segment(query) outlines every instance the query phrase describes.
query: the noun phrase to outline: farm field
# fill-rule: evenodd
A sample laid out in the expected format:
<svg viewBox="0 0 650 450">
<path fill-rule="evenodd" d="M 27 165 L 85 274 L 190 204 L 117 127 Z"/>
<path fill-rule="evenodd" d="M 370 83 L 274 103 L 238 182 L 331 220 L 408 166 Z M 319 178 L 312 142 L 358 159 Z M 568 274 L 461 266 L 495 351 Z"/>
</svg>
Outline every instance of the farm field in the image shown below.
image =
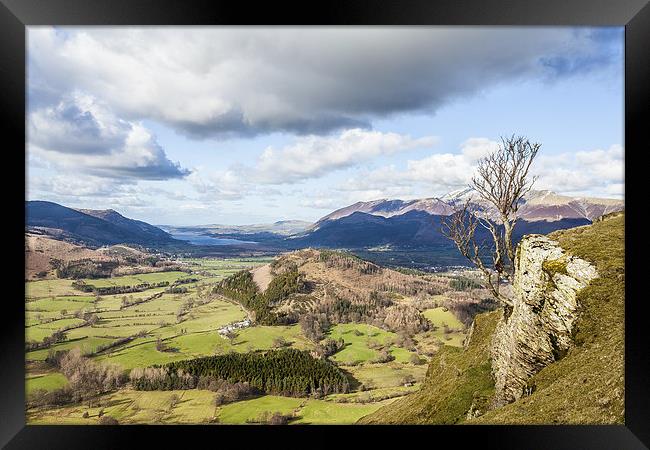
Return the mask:
<svg viewBox="0 0 650 450">
<path fill-rule="evenodd" d="M 301 350 L 315 350 L 317 345 L 305 336 L 299 324 L 266 326 L 256 325 L 237 329 L 233 336 L 225 337 L 218 332 L 222 327 L 248 318 L 250 314 L 237 303 L 225 297 L 212 293 L 211 286 L 218 281 L 243 269 L 251 269 L 268 263 L 271 258 L 243 258 L 239 259 L 184 259 L 189 271 L 137 274 L 104 279 L 86 279 L 86 283 L 95 287 L 130 286 L 143 283 L 174 282 L 180 279 L 197 278 L 195 282 L 179 284 L 187 290 L 177 293 L 167 292 L 168 287 L 156 287 L 133 293 L 104 295 L 82 292 L 72 287 L 72 280 L 48 280 L 27 282 L 25 334 L 28 342 L 40 342 L 59 331 L 64 331 L 65 339 L 46 348 L 39 348 L 26 352 L 27 366 L 42 365 L 52 351 L 80 348 L 84 355 L 101 364 L 115 365 L 124 370 L 219 354 L 264 351 L 276 348 L 279 344 Z M 265 395 L 215 407 L 215 392 L 195 389 L 174 391 L 140 391 L 124 388 L 101 397 L 97 407 L 79 404 L 53 409 L 32 408 L 28 412 L 28 423 L 94 424 L 99 420 L 99 410 L 123 423 L 255 423 L 263 412 L 288 414 L 290 424 L 322 424 L 351 423 L 400 397 L 418 389 L 427 369 L 427 356 L 420 351 L 421 347 L 438 349 L 440 345 L 463 345 L 462 325 L 450 311 L 434 307 L 421 313 L 435 326 L 432 330 L 414 335 L 415 347 L 399 347 L 397 333 L 363 323 L 344 323 L 331 326 L 325 337 L 343 341 L 345 346 L 329 358 L 352 378 L 352 393 L 333 394 L 321 399 Z M 52 391 L 67 385 L 67 379 L 52 368 L 43 370 L 29 369 L 26 374 L 26 390 L 28 395 L 38 390 Z M 391 361 L 380 363 L 377 359 L 386 350 L 390 355 Z"/>
<path fill-rule="evenodd" d="M 429 320 L 437 329 L 433 331 L 433 335 L 439 340 L 446 345 L 461 347 L 466 336 L 463 331 L 464 327 L 462 323 L 456 318 L 452 312 L 443 307 L 439 307 L 423 311 L 423 316 Z M 447 326 L 450 332 L 444 331 Z"/>
<path fill-rule="evenodd" d="M 214 267 L 216 272 L 221 271 L 221 276 L 207 276 L 182 272 L 164 272 L 122 276 L 106 279 L 85 279 L 87 283 L 97 287 L 116 286 L 129 286 L 142 283 L 172 282 L 185 278 L 198 278 L 199 282 L 183 284 L 189 290 L 182 294 L 166 294 L 164 288 L 154 288 L 135 293 L 97 296 L 79 291 L 72 287 L 72 280 L 63 279 L 26 282 L 26 319 L 25 336 L 27 342 L 40 342 L 58 330 L 65 330 L 67 340 L 50 346 L 53 351 L 80 347 L 83 351 L 99 360 L 107 359 L 128 368 L 141 364 L 212 354 L 223 339 L 218 336 L 209 336 L 198 350 L 189 351 L 191 346 L 180 346 L 185 352 L 161 354 L 157 358 L 147 357 L 158 338 L 169 341 L 178 336 L 197 344 L 205 340 L 207 333 L 227 324 L 245 318 L 246 314 L 238 305 L 215 298 L 200 298 L 203 284 L 208 284 L 231 273 L 232 267 L 253 267 L 265 263 L 266 258 L 259 262 L 247 257 L 244 261 L 235 260 L 228 262 L 207 260 L 204 264 Z M 95 350 L 101 345 L 106 345 L 118 339 L 133 336 L 142 332 L 143 337 L 112 349 L 110 353 L 94 355 Z M 44 360 L 50 349 L 38 349 L 26 353 L 26 360 Z M 85 320 L 80 317 L 85 313 L 95 315 L 97 320 L 92 324 L 85 324 Z M 185 304 L 187 313 L 179 324 L 177 314 Z M 124 301 L 135 304 L 123 306 Z"/>
<path fill-rule="evenodd" d="M 396 334 L 371 325 L 361 324 L 340 324 L 333 326 L 328 336 L 333 339 L 343 339 L 345 343 L 345 347 L 334 355 L 332 359 L 343 364 L 360 363 L 370 362 L 379 356 L 379 351 L 370 347 L 380 345 L 388 345 L 396 336 Z"/>
<path fill-rule="evenodd" d="M 331 401 L 266 395 L 221 406 L 214 406 L 214 392 L 205 390 L 149 391 L 137 391 L 126 389 L 104 396 L 101 400 L 101 406 L 76 405 L 48 410 L 33 410 L 28 413 L 28 421 L 32 424 L 60 424 L 93 425 L 97 424 L 100 410 L 124 424 L 148 423 L 153 424 L 195 424 L 199 423 L 238 424 L 255 423 L 263 413 L 271 414 L 277 412 L 292 416 L 289 424 L 350 424 L 390 403 L 393 399 L 363 404 L 349 403 L 340 403 Z M 87 418 L 83 417 L 84 413 L 88 413 Z"/>
<path fill-rule="evenodd" d="M 143 283 L 147 283 L 172 282 L 182 278 L 187 278 L 188 274 L 184 272 L 174 271 L 162 272 L 146 273 L 134 275 L 128 275 L 112 278 L 90 279 L 82 279 L 86 283 L 97 287 L 120 286 L 124 286 L 135 285 Z"/>
<path fill-rule="evenodd" d="M 359 366 L 342 366 L 354 376 L 354 378 L 364 385 L 365 389 L 389 388 L 403 386 L 406 380 L 419 381 L 423 380 L 427 370 L 427 364 L 417 365 L 397 363 L 393 362 L 377 364 L 366 364 Z"/>
<path fill-rule="evenodd" d="M 54 371 L 54 373 L 38 374 L 26 377 L 26 392 L 29 394 L 38 389 L 49 391 L 63 387 L 68 383 L 64 375 Z"/>
</svg>

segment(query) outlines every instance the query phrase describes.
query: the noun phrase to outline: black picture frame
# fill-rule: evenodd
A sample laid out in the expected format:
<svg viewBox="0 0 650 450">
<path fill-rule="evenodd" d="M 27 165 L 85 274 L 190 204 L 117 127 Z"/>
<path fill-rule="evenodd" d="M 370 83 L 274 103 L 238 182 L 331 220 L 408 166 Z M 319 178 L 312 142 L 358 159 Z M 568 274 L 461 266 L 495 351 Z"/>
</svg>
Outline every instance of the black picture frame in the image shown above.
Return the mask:
<svg viewBox="0 0 650 450">
<path fill-rule="evenodd" d="M 265 438 L 266 444 L 321 443 L 331 446 L 349 445 L 349 441 L 336 441 L 333 434 L 343 431 L 349 436 L 363 439 L 366 445 L 383 442 L 388 433 L 410 445 L 441 445 L 447 438 L 453 447 L 468 444 L 482 448 L 595 449 L 635 449 L 650 446 L 650 390 L 649 359 L 642 296 L 634 295 L 635 287 L 641 281 L 643 265 L 635 263 L 643 253 L 636 238 L 642 225 L 640 207 L 644 190 L 631 187 L 644 179 L 633 172 L 644 168 L 636 162 L 647 148 L 645 117 L 649 105 L 648 86 L 650 78 L 650 7 L 647 0 L 447 0 L 443 1 L 411 0 L 348 0 L 344 2 L 292 3 L 209 0 L 0 0 L 0 77 L 1 81 L 0 110 L 6 171 L 14 180 L 5 184 L 6 218 L 12 218 L 4 239 L 7 265 L 4 280 L 8 280 L 2 307 L 3 317 L 0 374 L 0 443 L 7 448 L 130 448 L 140 441 L 148 445 L 227 445 L 225 438 L 237 438 L 250 445 L 250 438 Z M 625 201 L 631 208 L 626 211 L 626 396 L 625 426 L 411 426 L 407 428 L 383 426 L 352 427 L 328 426 L 292 427 L 127 426 L 111 427 L 79 426 L 26 426 L 24 406 L 24 305 L 19 299 L 24 293 L 24 267 L 18 264 L 24 257 L 24 243 L 17 237 L 24 234 L 24 195 L 25 173 L 19 166 L 25 163 L 25 80 L 26 26 L 35 25 L 196 25 L 506 25 L 606 25 L 625 26 Z"/>
</svg>

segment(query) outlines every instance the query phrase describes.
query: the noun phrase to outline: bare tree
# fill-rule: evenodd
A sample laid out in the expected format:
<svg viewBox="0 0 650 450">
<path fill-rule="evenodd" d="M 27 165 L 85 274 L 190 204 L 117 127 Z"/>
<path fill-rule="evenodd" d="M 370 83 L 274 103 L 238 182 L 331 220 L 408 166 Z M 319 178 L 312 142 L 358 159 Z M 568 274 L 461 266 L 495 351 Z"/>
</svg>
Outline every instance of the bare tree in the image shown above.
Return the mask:
<svg viewBox="0 0 650 450">
<path fill-rule="evenodd" d="M 230 345 L 233 345 L 234 340 L 238 337 L 238 333 L 233 329 L 228 329 L 224 334 L 224 335 L 229 341 Z"/>
<path fill-rule="evenodd" d="M 442 223 L 442 232 L 455 243 L 461 254 L 469 260 L 485 274 L 491 294 L 504 305 L 512 306 L 512 302 L 502 292 L 500 288 L 502 278 L 511 280 L 514 273 L 515 248 L 512 238 L 518 211 L 522 199 L 531 189 L 537 177 L 529 177 L 530 167 L 542 144 L 532 143 L 526 138 L 513 136 L 509 138 L 502 138 L 498 149 L 479 160 L 477 171 L 470 184 L 482 202 L 488 207 L 483 210 L 470 198 Z M 486 240 L 479 243 L 476 238 L 476 231 L 479 226 L 488 231 L 491 237 L 491 244 Z M 484 263 L 491 253 L 492 267 L 487 267 Z"/>
</svg>

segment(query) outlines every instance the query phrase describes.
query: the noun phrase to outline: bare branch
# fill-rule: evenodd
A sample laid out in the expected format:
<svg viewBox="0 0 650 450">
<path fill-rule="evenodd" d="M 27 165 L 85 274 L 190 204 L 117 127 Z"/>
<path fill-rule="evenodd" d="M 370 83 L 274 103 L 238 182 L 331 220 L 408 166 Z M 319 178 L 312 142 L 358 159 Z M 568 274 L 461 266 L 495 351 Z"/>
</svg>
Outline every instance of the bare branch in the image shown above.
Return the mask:
<svg viewBox="0 0 650 450">
<path fill-rule="evenodd" d="M 514 271 L 515 248 L 512 241 L 514 228 L 517 221 L 517 214 L 523 198 L 532 188 L 537 178 L 529 176 L 531 165 L 541 147 L 540 143 L 532 143 L 526 138 L 513 135 L 507 138 L 502 138 L 498 149 L 479 160 L 476 172 L 470 184 L 483 202 L 491 207 L 480 218 L 476 207 L 468 201 L 453 214 L 443 221 L 442 230 L 443 234 L 456 243 L 460 253 L 484 273 L 494 297 L 506 304 L 511 305 L 510 301 L 501 294 L 499 288 L 502 277 L 512 279 Z M 490 233 L 493 245 L 490 250 L 484 242 L 479 246 L 475 240 L 476 229 L 479 225 Z M 493 270 L 486 268 L 482 261 L 489 249 L 492 253 Z"/>
</svg>

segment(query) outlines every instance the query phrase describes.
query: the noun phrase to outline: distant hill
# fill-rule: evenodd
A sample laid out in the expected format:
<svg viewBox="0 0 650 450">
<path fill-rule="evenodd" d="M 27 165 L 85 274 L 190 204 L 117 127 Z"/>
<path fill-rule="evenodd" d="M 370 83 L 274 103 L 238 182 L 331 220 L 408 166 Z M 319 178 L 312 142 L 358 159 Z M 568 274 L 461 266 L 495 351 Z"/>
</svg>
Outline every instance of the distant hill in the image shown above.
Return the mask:
<svg viewBox="0 0 650 450">
<path fill-rule="evenodd" d="M 169 234 L 158 228 L 143 222 L 127 218 L 112 210 L 78 210 L 66 207 L 53 202 L 41 201 L 27 201 L 26 206 L 26 229 L 57 239 L 94 246 L 121 244 L 136 244 L 147 246 L 178 243 Z"/>
<path fill-rule="evenodd" d="M 313 225 L 311 222 L 296 220 L 284 220 L 271 223 L 243 225 L 232 225 L 214 224 L 191 226 L 179 226 L 161 225 L 161 227 L 173 233 L 179 233 L 188 232 L 204 234 L 208 236 L 212 235 L 222 237 L 232 236 L 241 237 L 260 235 L 288 236 L 305 231 Z"/>
<path fill-rule="evenodd" d="M 124 275 L 132 273 L 143 273 L 167 270 L 174 264 L 159 260 L 155 255 L 133 247 L 121 244 L 96 248 L 90 248 L 83 245 L 52 238 L 42 234 L 26 233 L 25 240 L 25 280 L 36 280 L 56 278 L 61 272 L 57 274 L 56 269 L 67 269 L 64 276 L 71 276 L 75 267 L 76 274 L 88 274 L 96 277 Z"/>
<path fill-rule="evenodd" d="M 323 247 L 362 248 L 381 246 L 388 246 L 395 250 L 428 246 L 453 248 L 453 244 L 441 233 L 440 226 L 443 218 L 453 213 L 454 207 L 468 199 L 489 213 L 490 209 L 476 200 L 476 194 L 469 188 L 446 195 L 441 198 L 431 198 L 407 201 L 385 199 L 367 202 L 359 202 L 333 212 L 321 218 L 306 232 L 293 236 L 287 240 L 293 248 L 308 246 Z M 516 241 L 527 233 L 545 234 L 550 232 L 589 224 L 602 215 L 624 209 L 622 200 L 589 198 L 577 198 L 555 194 L 549 191 L 531 191 L 522 202 L 514 237 Z M 489 237 L 484 230 L 478 229 L 479 240 Z"/>
<path fill-rule="evenodd" d="M 162 240 L 167 240 L 171 237 L 170 234 L 159 228 L 142 221 L 127 218 L 112 209 L 102 210 L 80 209 L 78 211 L 109 222 L 136 235 L 140 235 Z"/>
<path fill-rule="evenodd" d="M 433 215 L 448 215 L 453 212 L 453 208 L 448 204 L 442 200 L 435 198 L 424 199 L 407 201 L 382 199 L 368 202 L 358 202 L 347 207 L 342 208 L 331 213 L 318 220 L 317 224 L 330 220 L 334 220 L 342 218 L 358 212 L 377 216 L 390 217 L 402 215 L 412 211 L 421 211 Z"/>
<path fill-rule="evenodd" d="M 528 221 L 555 221 L 565 219 L 585 219 L 592 222 L 601 215 L 622 210 L 624 206 L 623 200 L 585 197 L 573 197 L 562 195 L 546 190 L 530 191 L 522 201 L 519 212 L 519 217 Z M 488 207 L 478 200 L 476 193 L 470 188 L 465 188 L 448 194 L 440 198 L 430 198 L 406 201 L 395 199 L 383 199 L 366 202 L 358 202 L 352 205 L 339 209 L 323 217 L 316 222 L 316 228 L 324 222 L 340 219 L 358 212 L 364 213 L 376 216 L 391 217 L 402 215 L 412 211 L 420 211 L 433 215 L 445 216 L 453 213 L 454 207 L 469 199 L 474 203 L 484 208 Z"/>
<path fill-rule="evenodd" d="M 330 220 L 320 223 L 318 227 L 300 236 L 296 236 L 289 240 L 291 247 L 297 248 L 306 246 L 340 248 L 357 248 L 383 246 L 389 246 L 395 250 L 406 247 L 413 248 L 427 246 L 443 246 L 455 250 L 454 244 L 441 233 L 441 222 L 445 216 L 439 215 L 432 215 L 422 211 L 410 211 L 404 214 L 385 217 L 358 212 L 334 220 Z M 521 236 L 532 233 L 543 234 L 557 230 L 571 228 L 592 223 L 588 219 L 580 218 L 564 218 L 554 221 L 537 221 L 519 220 L 515 228 L 514 239 L 518 240 Z M 477 240 L 489 239 L 488 231 L 481 229 L 477 229 Z"/>
<path fill-rule="evenodd" d="M 605 214 L 622 210 L 625 203 L 621 200 L 604 198 L 584 197 L 573 197 L 559 194 L 546 190 L 535 190 L 529 192 L 522 200 L 519 211 L 519 217 L 528 221 L 555 221 L 565 219 L 585 219 L 591 222 Z M 475 203 L 485 207 L 477 198 L 476 194 L 470 187 L 444 195 L 441 199 L 452 206 L 458 205 L 468 199 Z"/>
<path fill-rule="evenodd" d="M 349 248 L 388 245 L 397 246 L 419 245 L 441 243 L 444 238 L 440 232 L 441 215 L 432 215 L 422 211 L 410 211 L 403 214 L 386 217 L 369 213 L 357 212 L 334 219 L 330 219 L 320 222 L 318 226 L 305 235 L 293 239 L 292 244 L 296 246 L 316 246 Z"/>
</svg>

